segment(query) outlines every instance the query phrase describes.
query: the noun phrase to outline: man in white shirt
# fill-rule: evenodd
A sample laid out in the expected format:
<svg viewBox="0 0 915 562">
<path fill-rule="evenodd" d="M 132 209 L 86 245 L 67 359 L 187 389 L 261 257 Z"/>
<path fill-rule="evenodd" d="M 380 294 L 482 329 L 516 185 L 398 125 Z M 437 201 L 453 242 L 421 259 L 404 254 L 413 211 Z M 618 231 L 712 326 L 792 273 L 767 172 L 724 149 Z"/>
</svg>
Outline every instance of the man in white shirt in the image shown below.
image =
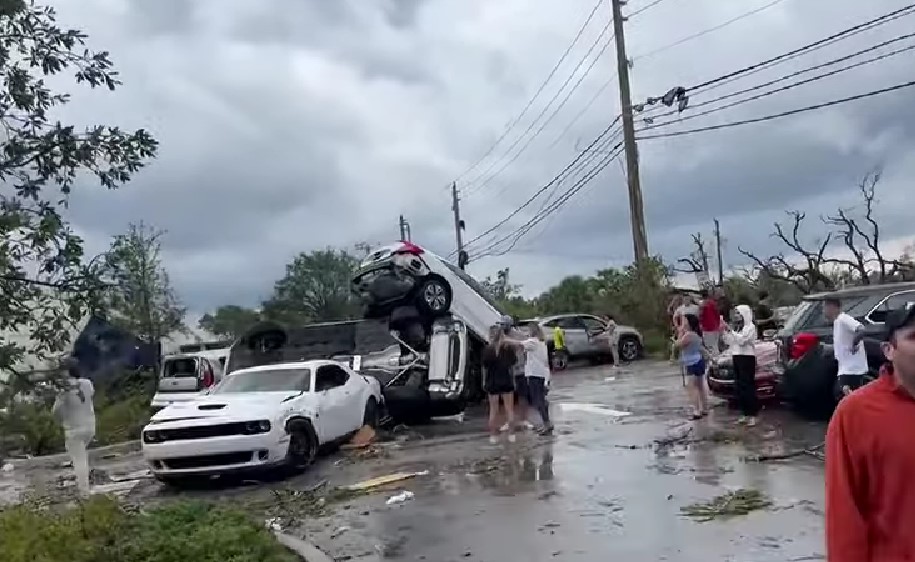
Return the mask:
<svg viewBox="0 0 915 562">
<path fill-rule="evenodd" d="M 71 459 L 76 476 L 78 490 L 83 497 L 89 496 L 90 490 L 90 470 L 87 449 L 95 434 L 96 424 L 93 402 L 94 388 L 90 380 L 81 377 L 77 366 L 71 363 L 68 367 L 69 375 L 53 406 L 54 413 L 63 426 L 65 438 L 65 448 Z"/>
<path fill-rule="evenodd" d="M 865 376 L 868 372 L 868 365 L 863 343 L 864 333 L 864 328 L 862 324 L 846 313 L 842 312 L 840 299 L 829 298 L 824 301 L 824 316 L 833 323 L 833 338 L 834 354 L 838 364 L 838 381 L 843 395 L 847 395 L 856 389 L 863 385 Z"/>
</svg>

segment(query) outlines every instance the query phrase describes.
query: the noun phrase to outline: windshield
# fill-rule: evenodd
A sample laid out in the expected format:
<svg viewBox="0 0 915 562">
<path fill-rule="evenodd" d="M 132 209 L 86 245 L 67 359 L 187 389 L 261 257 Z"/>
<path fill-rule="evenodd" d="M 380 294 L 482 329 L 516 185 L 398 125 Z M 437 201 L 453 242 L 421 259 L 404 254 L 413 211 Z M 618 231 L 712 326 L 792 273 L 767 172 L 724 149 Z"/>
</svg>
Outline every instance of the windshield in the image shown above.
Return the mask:
<svg viewBox="0 0 915 562">
<path fill-rule="evenodd" d="M 246 392 L 253 392 L 306 391 L 310 390 L 311 371 L 302 367 L 301 369 L 280 369 L 237 372 L 226 377 L 214 390 L 212 394 L 220 394 Z"/>
<path fill-rule="evenodd" d="M 786 321 L 783 328 L 783 331 L 788 332 L 793 332 L 797 327 L 801 321 L 801 320 L 805 318 L 808 312 L 813 305 L 813 301 L 808 300 L 804 300 L 796 307 L 790 317 Z"/>
</svg>

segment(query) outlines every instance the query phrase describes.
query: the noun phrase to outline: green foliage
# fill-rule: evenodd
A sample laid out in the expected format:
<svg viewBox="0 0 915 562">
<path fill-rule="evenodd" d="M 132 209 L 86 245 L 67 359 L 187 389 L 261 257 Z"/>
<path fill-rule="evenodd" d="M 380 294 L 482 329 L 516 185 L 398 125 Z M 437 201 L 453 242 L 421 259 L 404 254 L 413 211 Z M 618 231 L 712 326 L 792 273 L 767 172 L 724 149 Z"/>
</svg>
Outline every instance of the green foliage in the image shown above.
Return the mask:
<svg viewBox="0 0 915 562">
<path fill-rule="evenodd" d="M 114 499 L 97 496 L 80 505 L 60 511 L 39 510 L 30 506 L 17 506 L 0 512 L 0 544 L 4 544 L 4 561 L 9 562 L 94 562 L 114 559 L 120 562 L 183 562 L 187 560 L 202 562 L 297 562 L 298 558 L 279 544 L 260 522 L 250 519 L 242 512 L 187 502 L 173 503 L 141 513 L 127 512 Z"/>
<path fill-rule="evenodd" d="M 76 236 L 60 214 L 78 178 L 93 177 L 103 186 L 113 190 L 128 181 L 157 152 L 157 142 L 145 131 L 126 132 L 115 127 L 95 126 L 82 130 L 52 119 L 69 100 L 69 95 L 52 91 L 50 85 L 61 81 L 53 76 L 72 71 L 77 83 L 113 90 L 120 84 L 106 51 L 95 53 L 82 48 L 86 37 L 80 30 L 58 28 L 53 9 L 11 0 L 0 1 L 0 119 L 4 132 L 0 145 L 0 181 L 5 185 L 0 200 L 0 333 L 23 336 L 0 338 L 0 373 L 13 375 L 12 386 L 18 389 L 29 386 L 28 374 L 21 371 L 26 356 L 37 360 L 52 359 L 64 351 L 72 336 L 73 328 L 97 302 L 99 267 L 94 261 L 85 261 L 82 238 Z"/>
<path fill-rule="evenodd" d="M 178 330 L 185 330 L 184 319 L 186 310 L 180 303 L 161 260 L 161 238 L 165 233 L 142 223 L 129 225 L 127 233 L 115 236 L 104 260 L 104 271 L 109 287 L 106 293 L 106 309 L 112 313 L 111 321 L 134 334 L 143 341 L 153 343 Z"/>
<path fill-rule="evenodd" d="M 351 289 L 351 280 L 353 272 L 358 265 L 358 259 L 345 250 L 330 248 L 306 253 L 300 253 L 286 268 L 286 275 L 275 283 L 273 295 L 263 305 L 263 316 L 269 319 L 286 323 L 319 322 L 360 318 L 362 308 Z"/>
<path fill-rule="evenodd" d="M 34 401 L 16 401 L 12 402 L 6 412 L 0 415 L 0 435 L 4 436 L 5 442 L 0 442 L 0 451 L 18 451 L 37 456 L 57 453 L 64 450 L 64 437 L 61 425 L 54 417 L 51 410 L 52 401 L 38 399 Z"/>
<path fill-rule="evenodd" d="M 104 396 L 97 396 L 95 400 L 96 414 L 96 433 L 94 446 L 104 446 L 139 439 L 142 428 L 146 425 L 150 417 L 150 402 L 151 396 L 147 394 L 139 394 L 116 400 L 112 400 Z"/>
<path fill-rule="evenodd" d="M 241 336 L 245 331 L 260 320 L 260 313 L 254 310 L 235 305 L 225 305 L 217 308 L 213 314 L 203 314 L 198 323 L 199 327 L 215 335 L 234 338 Z"/>
</svg>

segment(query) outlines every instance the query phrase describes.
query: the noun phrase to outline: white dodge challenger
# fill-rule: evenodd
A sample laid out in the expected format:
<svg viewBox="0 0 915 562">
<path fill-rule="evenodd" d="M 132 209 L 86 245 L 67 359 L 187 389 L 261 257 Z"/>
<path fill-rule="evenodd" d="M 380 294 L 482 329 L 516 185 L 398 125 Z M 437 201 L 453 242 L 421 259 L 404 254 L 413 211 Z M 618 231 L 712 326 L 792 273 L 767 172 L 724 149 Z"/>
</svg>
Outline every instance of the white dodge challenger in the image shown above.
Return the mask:
<svg viewBox="0 0 915 562">
<path fill-rule="evenodd" d="M 142 453 L 155 478 L 171 483 L 192 476 L 208 476 L 249 470 L 283 466 L 300 471 L 313 462 L 320 446 L 345 439 L 364 425 L 377 426 L 383 401 L 379 382 L 375 378 L 357 374 L 337 361 L 313 360 L 240 369 L 225 377 L 213 390 L 197 399 L 173 404 L 156 413 L 142 432 Z"/>
</svg>

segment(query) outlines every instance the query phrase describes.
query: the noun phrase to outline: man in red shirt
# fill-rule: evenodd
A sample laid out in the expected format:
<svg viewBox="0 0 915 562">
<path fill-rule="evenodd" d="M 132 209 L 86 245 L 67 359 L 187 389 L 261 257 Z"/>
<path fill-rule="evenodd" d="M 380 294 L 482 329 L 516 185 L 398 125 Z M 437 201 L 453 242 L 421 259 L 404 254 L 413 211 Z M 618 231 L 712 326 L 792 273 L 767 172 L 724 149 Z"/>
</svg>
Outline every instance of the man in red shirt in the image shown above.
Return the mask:
<svg viewBox="0 0 915 562">
<path fill-rule="evenodd" d="M 703 301 L 700 309 L 699 320 L 703 335 L 703 343 L 713 357 L 717 357 L 720 351 L 720 339 L 721 335 L 719 331 L 721 323 L 721 317 L 716 300 L 715 295 L 704 289 L 701 294 Z"/>
<path fill-rule="evenodd" d="M 877 380 L 843 398 L 829 424 L 826 446 L 826 525 L 828 562 L 899 562 L 915 559 L 915 457 L 915 319 L 915 307 L 888 314 L 886 341 L 882 346 L 887 360 Z"/>
</svg>

